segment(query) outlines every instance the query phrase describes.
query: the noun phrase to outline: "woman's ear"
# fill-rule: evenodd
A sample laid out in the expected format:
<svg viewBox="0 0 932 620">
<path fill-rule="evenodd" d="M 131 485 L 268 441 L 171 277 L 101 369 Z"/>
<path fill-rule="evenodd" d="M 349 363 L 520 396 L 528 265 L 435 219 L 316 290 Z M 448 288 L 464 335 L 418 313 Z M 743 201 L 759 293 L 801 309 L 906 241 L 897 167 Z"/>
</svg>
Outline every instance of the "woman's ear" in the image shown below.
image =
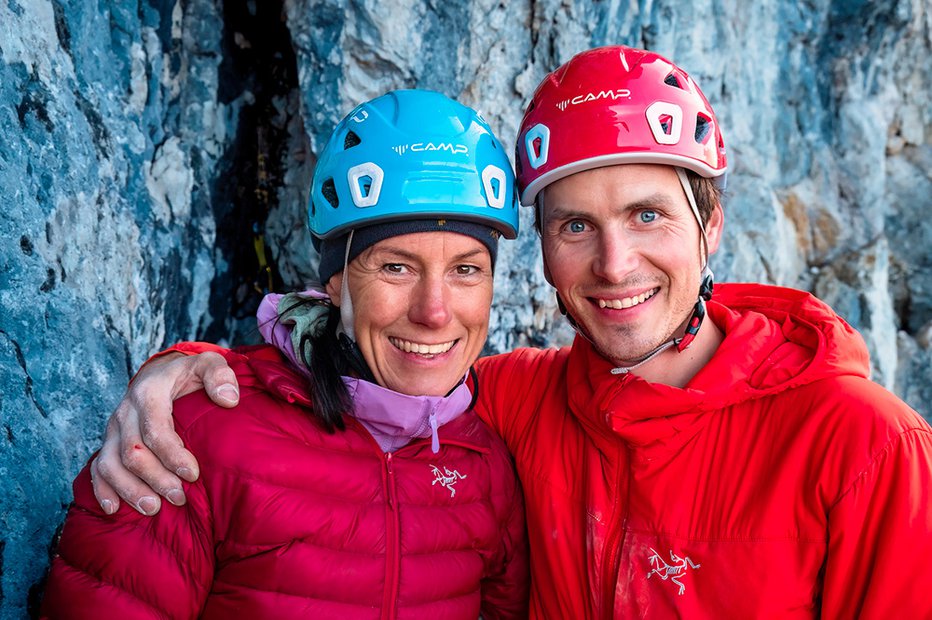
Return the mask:
<svg viewBox="0 0 932 620">
<path fill-rule="evenodd" d="M 325 286 L 325 290 L 330 298 L 333 305 L 337 307 L 341 307 L 341 297 L 343 272 L 341 271 L 331 276 Z"/>
</svg>

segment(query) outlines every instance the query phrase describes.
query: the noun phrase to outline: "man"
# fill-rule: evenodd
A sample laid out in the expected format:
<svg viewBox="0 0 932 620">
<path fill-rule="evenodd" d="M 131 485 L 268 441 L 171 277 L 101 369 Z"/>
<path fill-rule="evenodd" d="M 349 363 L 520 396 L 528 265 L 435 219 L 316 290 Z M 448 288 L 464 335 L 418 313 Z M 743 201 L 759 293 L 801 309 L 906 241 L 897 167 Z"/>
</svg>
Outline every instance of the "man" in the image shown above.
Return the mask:
<svg viewBox="0 0 932 620">
<path fill-rule="evenodd" d="M 478 413 L 507 441 L 525 490 L 532 555 L 532 613 L 539 618 L 683 617 L 932 617 L 932 599 L 922 592 L 932 570 L 932 430 L 915 412 L 868 378 L 868 354 L 861 338 L 826 306 L 803 292 L 755 284 L 719 286 L 713 294 L 708 259 L 720 243 L 724 221 L 720 196 L 727 167 L 721 132 L 711 107 L 687 73 L 654 53 L 618 46 L 582 52 L 543 80 L 527 109 L 518 137 L 516 164 L 522 203 L 536 206 L 546 274 L 578 336 L 571 348 L 545 351 L 526 349 L 480 361 Z M 204 381 L 210 391 L 225 383 L 222 366 L 211 359 L 188 358 L 145 370 L 112 421 L 98 468 L 134 504 L 147 492 L 117 461 L 119 429 L 130 466 L 164 494 L 181 502 L 180 483 L 141 444 L 133 402 L 148 401 L 162 392 L 183 393 Z M 196 467 L 166 428 L 166 417 L 152 414 L 146 440 L 175 472 Z M 100 479 L 98 497 L 118 502 L 107 481 Z"/>
</svg>

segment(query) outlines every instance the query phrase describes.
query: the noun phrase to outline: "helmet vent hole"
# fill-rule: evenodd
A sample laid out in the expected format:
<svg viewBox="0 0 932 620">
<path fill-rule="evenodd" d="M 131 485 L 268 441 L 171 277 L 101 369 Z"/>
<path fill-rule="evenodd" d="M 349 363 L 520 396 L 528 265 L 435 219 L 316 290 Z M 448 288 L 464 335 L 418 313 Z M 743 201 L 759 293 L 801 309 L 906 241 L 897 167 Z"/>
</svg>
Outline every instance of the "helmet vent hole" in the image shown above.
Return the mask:
<svg viewBox="0 0 932 620">
<path fill-rule="evenodd" d="M 357 179 L 358 186 L 360 195 L 364 198 L 368 198 L 371 190 L 372 184 L 372 178 L 367 175 L 363 175 Z"/>
<path fill-rule="evenodd" d="M 682 87 L 679 80 L 675 74 L 671 72 L 672 73 L 668 74 L 664 80 L 664 83 L 670 86 L 677 88 L 682 89 Z"/>
<path fill-rule="evenodd" d="M 711 119 L 701 114 L 698 114 L 696 119 L 695 140 L 697 143 L 702 144 L 706 143 L 712 132 L 712 124 Z"/>
<path fill-rule="evenodd" d="M 541 154 L 542 140 L 539 136 L 532 141 L 532 145 L 533 153 L 535 158 L 539 158 Z"/>
<path fill-rule="evenodd" d="M 658 121 L 662 129 L 664 134 L 669 135 L 671 134 L 673 120 L 671 115 L 667 114 L 663 114 L 659 116 Z"/>
<path fill-rule="evenodd" d="M 351 131 L 346 134 L 344 141 L 344 150 L 347 150 L 361 143 L 361 140 L 358 135 Z"/>
<path fill-rule="evenodd" d="M 339 205 L 339 200 L 333 179 L 331 178 L 324 181 L 321 188 L 321 192 L 324 197 L 333 208 L 337 208 Z"/>
</svg>

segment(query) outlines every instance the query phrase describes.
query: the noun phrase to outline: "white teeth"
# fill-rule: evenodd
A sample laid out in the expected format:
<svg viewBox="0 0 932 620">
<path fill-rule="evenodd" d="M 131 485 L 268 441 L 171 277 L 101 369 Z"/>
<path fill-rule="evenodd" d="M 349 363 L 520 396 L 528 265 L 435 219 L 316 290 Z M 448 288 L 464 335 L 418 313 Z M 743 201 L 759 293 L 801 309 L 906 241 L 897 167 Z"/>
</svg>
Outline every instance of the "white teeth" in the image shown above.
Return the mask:
<svg viewBox="0 0 932 620">
<path fill-rule="evenodd" d="M 409 353 L 415 353 L 421 355 L 435 355 L 444 353 L 448 351 L 452 348 L 456 341 L 450 341 L 445 343 L 435 344 L 431 344 L 417 343 L 392 337 L 388 339 L 395 347 Z"/>
<path fill-rule="evenodd" d="M 598 299 L 599 308 L 626 309 L 644 302 L 655 294 L 660 289 L 653 289 L 637 296 L 620 299 Z"/>
</svg>

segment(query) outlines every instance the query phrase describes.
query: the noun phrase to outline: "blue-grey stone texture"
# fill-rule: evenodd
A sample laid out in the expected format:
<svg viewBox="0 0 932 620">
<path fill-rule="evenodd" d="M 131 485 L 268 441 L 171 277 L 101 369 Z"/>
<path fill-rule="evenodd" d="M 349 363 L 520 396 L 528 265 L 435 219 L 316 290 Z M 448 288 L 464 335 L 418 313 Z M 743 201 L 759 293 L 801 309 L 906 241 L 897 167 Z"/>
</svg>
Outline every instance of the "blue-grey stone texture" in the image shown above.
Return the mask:
<svg viewBox="0 0 932 620">
<path fill-rule="evenodd" d="M 829 302 L 866 337 L 873 358 L 873 377 L 927 416 L 932 415 L 932 129 L 932 11 L 927 0 L 629 0 L 517 0 L 240 0 L 0 0 L 0 543 L 0 618 L 22 618 L 34 611 L 53 536 L 71 499 L 70 482 L 99 443 L 106 418 L 120 398 L 132 373 L 150 354 L 178 340 L 200 338 L 236 344 L 256 338 L 249 320 L 262 287 L 296 289 L 313 277 L 315 256 L 303 226 L 306 195 L 315 154 L 336 122 L 359 101 L 397 87 L 432 87 L 479 109 L 505 141 L 513 141 L 524 105 L 540 78 L 576 52 L 596 45 L 620 43 L 651 48 L 674 59 L 698 80 L 723 124 L 731 167 L 724 246 L 712 261 L 718 280 L 754 280 L 805 288 Z M 501 246 L 488 351 L 567 343 L 571 337 L 543 275 L 529 211 L 524 213 L 521 239 Z M 256 241 L 264 245 L 268 276 L 257 258 Z"/>
</svg>

